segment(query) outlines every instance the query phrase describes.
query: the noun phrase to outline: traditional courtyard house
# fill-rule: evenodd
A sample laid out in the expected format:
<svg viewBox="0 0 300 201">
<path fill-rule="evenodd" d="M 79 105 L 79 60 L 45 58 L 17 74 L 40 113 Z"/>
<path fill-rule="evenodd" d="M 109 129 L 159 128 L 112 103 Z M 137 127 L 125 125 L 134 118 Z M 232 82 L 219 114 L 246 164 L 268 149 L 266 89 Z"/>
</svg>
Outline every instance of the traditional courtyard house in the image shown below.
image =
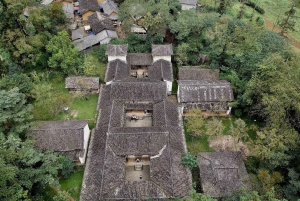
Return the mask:
<svg viewBox="0 0 300 201">
<path fill-rule="evenodd" d="M 107 0 L 103 1 L 100 5 L 103 10 L 103 12 L 109 16 L 111 20 L 112 20 L 116 21 L 118 18 L 118 11 L 119 13 L 118 3 L 117 5 L 114 1 L 110 0 Z"/>
<path fill-rule="evenodd" d="M 126 59 L 128 47 L 127 43 L 126 45 L 109 45 L 111 44 L 107 45 L 107 47 L 105 55 L 109 56 L 108 57 L 108 62 L 112 61 L 116 59 L 119 59 L 125 62 L 128 60 Z"/>
<path fill-rule="evenodd" d="M 141 78 L 147 78 L 148 76 L 149 66 L 151 66 L 153 62 L 152 59 L 152 55 L 149 53 L 128 53 L 127 56 L 127 63 L 130 67 L 131 71 L 131 75 L 132 77 Z"/>
<path fill-rule="evenodd" d="M 90 23 L 91 28 L 94 34 L 97 34 L 105 30 L 108 30 L 115 31 L 115 28 L 111 20 L 110 20 L 108 15 L 98 12 L 94 12 L 93 14 L 88 17 L 88 19 Z"/>
<path fill-rule="evenodd" d="M 173 55 L 173 51 L 172 46 L 171 44 L 167 45 L 152 45 L 152 50 L 153 62 L 154 62 L 160 59 L 163 59 L 167 61 L 171 62 L 171 56 Z"/>
<path fill-rule="evenodd" d="M 33 135 L 32 139 L 33 138 L 36 142 L 35 146 L 40 149 L 44 151 L 53 150 L 58 153 L 65 156 L 73 161 L 80 161 L 81 165 L 85 163 L 86 156 L 88 143 L 90 132 L 88 125 L 88 120 L 72 120 L 70 121 L 39 121 L 35 122 L 33 127 L 30 129 Z"/>
<path fill-rule="evenodd" d="M 98 93 L 99 87 L 99 77 L 67 77 L 65 81 L 65 89 L 66 87 L 69 91 L 70 92 L 79 92 L 94 93 Z"/>
<path fill-rule="evenodd" d="M 197 0 L 179 0 L 179 2 L 180 2 L 182 6 L 182 10 L 186 10 L 195 9 L 197 4 Z"/>
<path fill-rule="evenodd" d="M 251 188 L 249 178 L 243 160 L 242 154 L 239 152 L 200 152 L 197 157 L 199 164 L 200 173 L 201 181 L 201 185 L 203 193 L 208 194 L 214 198 L 221 198 L 227 195 L 229 195 L 241 189 L 242 187 L 248 190 Z"/>
<path fill-rule="evenodd" d="M 181 160 L 183 153 L 187 151 L 186 147 L 181 115 L 177 104 L 166 101 L 166 83 L 158 81 L 150 81 L 146 82 L 145 79 L 136 79 L 130 78 L 130 80 L 114 82 L 101 88 L 98 106 L 99 114 L 96 127 L 91 139 L 81 192 L 80 200 L 90 201 L 99 200 L 144 200 L 153 199 L 155 200 L 187 196 L 192 188 L 191 172 L 188 168 L 182 165 Z"/>
<path fill-rule="evenodd" d="M 180 78 L 177 80 L 178 84 L 178 89 L 177 94 L 178 98 L 178 102 L 182 104 L 185 111 L 192 108 L 199 108 L 203 111 L 230 111 L 230 108 L 228 107 L 228 103 L 232 102 L 234 99 L 231 83 L 227 81 L 223 80 L 218 80 L 219 71 L 215 71 L 208 69 L 204 69 L 190 68 L 184 67 L 186 68 L 180 68 L 178 76 Z"/>
<path fill-rule="evenodd" d="M 157 79 L 163 81 L 167 83 L 167 89 L 168 93 L 171 93 L 172 89 L 173 75 L 172 63 L 168 61 L 161 59 L 156 61 L 155 61 L 152 66 L 149 67 L 148 74 L 150 79 Z"/>
<path fill-rule="evenodd" d="M 87 21 L 89 16 L 93 14 L 95 11 L 99 11 L 100 13 L 100 8 L 96 0 L 83 0 L 79 1 L 79 6 L 80 14 L 82 15 L 83 21 Z"/>
</svg>

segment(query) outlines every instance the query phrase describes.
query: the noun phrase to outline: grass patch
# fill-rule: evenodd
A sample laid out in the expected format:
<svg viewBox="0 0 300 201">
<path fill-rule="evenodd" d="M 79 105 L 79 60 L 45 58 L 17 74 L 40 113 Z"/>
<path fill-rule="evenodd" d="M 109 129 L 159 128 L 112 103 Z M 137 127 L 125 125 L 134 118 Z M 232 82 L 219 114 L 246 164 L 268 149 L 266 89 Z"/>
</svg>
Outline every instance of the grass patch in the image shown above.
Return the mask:
<svg viewBox="0 0 300 201">
<path fill-rule="evenodd" d="M 175 80 L 172 84 L 172 94 L 177 94 L 178 86 L 177 80 L 176 82 Z"/>
<path fill-rule="evenodd" d="M 53 197 L 57 195 L 57 191 L 52 188 L 49 186 L 48 187 L 47 186 L 42 194 L 43 200 L 46 201 L 53 201 Z"/>
<path fill-rule="evenodd" d="M 60 179 L 61 190 L 63 190 L 68 191 L 75 200 L 79 200 L 82 183 L 84 173 L 84 169 L 85 168 L 81 167 L 76 170 L 75 171 L 69 178 L 65 179 Z"/>
</svg>

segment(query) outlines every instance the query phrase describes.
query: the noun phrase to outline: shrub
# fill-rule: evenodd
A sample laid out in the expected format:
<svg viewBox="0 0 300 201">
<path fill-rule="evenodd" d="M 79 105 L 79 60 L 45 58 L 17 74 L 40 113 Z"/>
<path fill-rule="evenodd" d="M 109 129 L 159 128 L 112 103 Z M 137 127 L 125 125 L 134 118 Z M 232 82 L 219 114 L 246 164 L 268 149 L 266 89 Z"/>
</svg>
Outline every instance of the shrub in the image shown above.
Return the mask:
<svg viewBox="0 0 300 201">
<path fill-rule="evenodd" d="M 191 170 L 194 168 L 198 167 L 198 162 L 196 158 L 196 156 L 195 156 L 189 152 L 187 152 L 182 159 L 182 164 L 188 167 L 189 167 L 190 171 Z"/>
<path fill-rule="evenodd" d="M 264 25 L 264 19 L 261 17 L 259 15 L 256 19 L 256 21 L 257 25 L 262 26 Z"/>
<path fill-rule="evenodd" d="M 247 1 L 249 2 L 244 3 L 248 6 L 251 7 L 257 11 L 258 13 L 263 14 L 265 13 L 265 10 L 259 6 L 257 5 L 253 2 L 249 0 Z"/>
<path fill-rule="evenodd" d="M 61 174 L 63 178 L 67 178 L 70 177 L 70 176 L 74 171 L 75 164 L 69 160 L 69 159 L 64 156 L 60 155 L 58 158 L 59 163 L 62 165 L 60 173 Z"/>
</svg>

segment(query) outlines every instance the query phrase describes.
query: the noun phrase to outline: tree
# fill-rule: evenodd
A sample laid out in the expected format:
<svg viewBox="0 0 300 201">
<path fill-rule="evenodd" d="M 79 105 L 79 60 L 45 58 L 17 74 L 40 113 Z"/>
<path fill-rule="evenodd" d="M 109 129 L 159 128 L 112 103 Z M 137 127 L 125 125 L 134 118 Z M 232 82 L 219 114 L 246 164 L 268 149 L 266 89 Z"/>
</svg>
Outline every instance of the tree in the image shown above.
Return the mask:
<svg viewBox="0 0 300 201">
<path fill-rule="evenodd" d="M 276 186 L 274 185 L 283 181 L 283 177 L 279 174 L 281 173 L 275 171 L 270 174 L 268 170 L 262 169 L 258 171 L 258 177 L 262 184 L 263 189 L 264 193 L 269 192 L 271 192 L 273 187 Z"/>
<path fill-rule="evenodd" d="M 299 173 L 298 173 L 293 169 L 288 169 L 288 178 L 289 176 L 288 184 L 284 186 L 284 194 L 287 199 L 292 201 L 296 201 L 300 196 L 300 178 Z"/>
<path fill-rule="evenodd" d="M 196 156 L 195 156 L 189 152 L 187 152 L 182 158 L 182 164 L 188 167 L 189 167 L 190 170 L 194 169 L 194 168 L 198 167 L 198 162 Z"/>
<path fill-rule="evenodd" d="M 69 159 L 64 156 L 60 155 L 58 158 L 58 162 L 61 164 L 61 168 L 60 173 L 61 174 L 63 178 L 67 178 L 71 176 L 71 175 L 74 171 L 75 163 L 71 162 Z"/>
<path fill-rule="evenodd" d="M 193 109 L 189 111 L 188 116 L 184 117 L 186 118 L 186 124 L 185 122 L 187 132 L 189 135 L 196 138 L 204 136 L 205 133 L 202 130 L 204 125 L 204 121 L 201 114 L 201 110 L 197 109 Z"/>
<path fill-rule="evenodd" d="M 16 137 L 19 137 L 19 135 L 24 135 L 26 130 L 30 127 L 28 122 L 32 117 L 31 113 L 32 107 L 30 104 L 26 104 L 25 94 L 20 93 L 18 88 L 14 88 L 8 91 L 2 90 L 0 92 L 0 134 L 2 134 L 7 137 L 7 136 L 12 135 Z"/>
<path fill-rule="evenodd" d="M 222 120 L 218 120 L 218 119 L 213 117 L 211 120 L 207 121 L 206 126 L 205 124 L 206 130 L 207 135 L 211 136 L 215 136 L 222 135 L 224 128 L 225 128 L 222 122 Z"/>
<path fill-rule="evenodd" d="M 178 66 L 186 65 L 188 62 L 188 53 L 190 49 L 190 48 L 189 44 L 185 43 L 182 43 L 178 45 L 176 51 L 175 56 L 176 54 L 175 61 L 177 62 Z"/>
<path fill-rule="evenodd" d="M 234 122 L 234 126 L 233 124 L 231 124 L 229 132 L 235 139 L 238 139 L 235 141 L 239 142 L 241 140 L 246 140 L 248 137 L 247 129 L 248 131 L 248 129 L 245 122 L 241 119 L 240 118 L 238 119 Z"/>
<path fill-rule="evenodd" d="M 79 72 L 78 66 L 80 65 L 81 61 L 81 59 L 77 49 L 75 48 L 74 47 L 69 38 L 68 32 L 64 31 L 60 31 L 62 32 L 58 32 L 57 36 L 54 36 L 46 46 L 47 52 L 51 54 L 51 56 L 48 61 L 49 68 L 50 67 L 56 69 L 62 70 L 65 74 L 78 74 Z"/>
<path fill-rule="evenodd" d="M 296 23 L 297 22 L 293 19 L 298 18 L 294 15 L 296 14 L 296 9 L 300 4 L 300 0 L 293 0 L 291 4 L 291 6 L 289 10 L 285 12 L 285 16 L 279 24 L 279 25 L 281 29 L 280 35 L 284 35 L 288 30 L 295 31 L 294 27 Z"/>
<path fill-rule="evenodd" d="M 174 200 L 190 201 L 218 201 L 215 199 L 211 198 L 211 196 L 207 194 L 197 193 L 196 190 L 191 190 L 189 194 L 189 197 L 181 199 L 176 199 Z"/>
</svg>

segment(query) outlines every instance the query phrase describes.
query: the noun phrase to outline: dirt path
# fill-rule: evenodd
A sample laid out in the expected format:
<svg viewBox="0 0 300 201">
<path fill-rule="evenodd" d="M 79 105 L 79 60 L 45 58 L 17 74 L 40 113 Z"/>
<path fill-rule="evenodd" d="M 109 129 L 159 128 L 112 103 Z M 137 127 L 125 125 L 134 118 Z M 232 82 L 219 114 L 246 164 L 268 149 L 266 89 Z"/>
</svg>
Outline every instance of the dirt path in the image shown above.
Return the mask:
<svg viewBox="0 0 300 201">
<path fill-rule="evenodd" d="M 274 25 L 274 24 L 265 18 L 264 19 L 265 23 L 265 27 L 268 29 L 272 30 L 279 33 L 281 32 L 281 29 L 275 26 Z M 300 42 L 298 41 L 288 34 L 285 34 L 285 36 L 289 38 L 291 40 L 291 44 L 299 49 L 300 49 Z"/>
</svg>

